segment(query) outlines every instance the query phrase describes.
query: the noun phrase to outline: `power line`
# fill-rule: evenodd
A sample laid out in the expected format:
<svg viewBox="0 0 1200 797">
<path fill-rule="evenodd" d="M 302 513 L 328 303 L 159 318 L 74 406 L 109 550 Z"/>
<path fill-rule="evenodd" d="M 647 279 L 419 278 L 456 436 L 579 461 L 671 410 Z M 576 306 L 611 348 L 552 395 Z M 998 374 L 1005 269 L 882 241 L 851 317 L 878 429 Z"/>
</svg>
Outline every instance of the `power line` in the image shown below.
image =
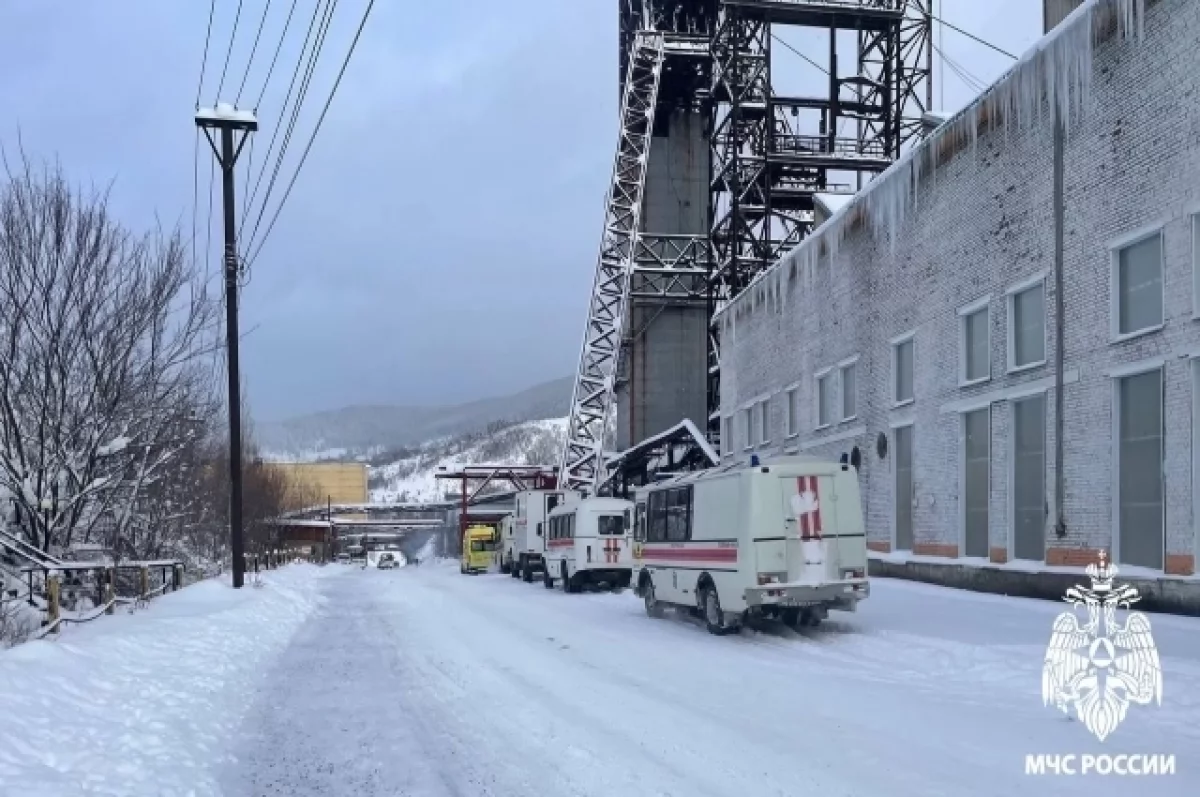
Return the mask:
<svg viewBox="0 0 1200 797">
<path fill-rule="evenodd" d="M 206 226 L 205 272 L 206 276 L 209 272 L 212 234 L 212 212 L 215 177 L 215 161 L 210 161 L 210 182 L 208 194 L 209 202 Z"/>
<path fill-rule="evenodd" d="M 239 0 L 226 57 L 217 93 L 217 98 L 216 102 L 219 102 L 233 47 L 236 39 L 236 35 L 243 3 L 243 0 Z"/>
<path fill-rule="evenodd" d="M 298 0 L 293 0 L 282 31 L 264 82 L 254 106 L 255 112 L 260 107 L 262 100 L 273 73 L 276 63 L 287 33 L 294 11 L 295 11 Z"/>
<path fill-rule="evenodd" d="M 198 214 L 198 159 L 200 135 L 200 131 L 198 127 L 195 132 L 193 166 L 193 180 L 192 229 L 191 242 L 190 246 L 192 263 L 194 267 L 196 256 L 196 245 Z"/>
<path fill-rule="evenodd" d="M 211 0 L 210 5 L 210 11 L 207 28 L 202 62 L 198 84 L 195 104 L 198 111 L 202 90 L 203 80 L 206 68 L 207 56 L 209 48 L 213 18 L 216 0 Z"/>
<path fill-rule="evenodd" d="M 264 161 L 250 196 L 249 205 L 252 205 L 260 187 L 272 152 L 281 127 L 284 115 L 287 111 L 288 106 L 296 80 L 300 73 L 301 66 L 311 38 L 314 26 L 321 9 L 321 0 L 316 3 L 300 54 L 276 121 L 267 153 L 264 157 Z M 239 223 L 238 236 L 240 241 L 247 216 L 244 216 Z"/>
<path fill-rule="evenodd" d="M 790 44 L 775 34 L 771 34 L 773 39 L 798 56 L 825 74 L 830 75 L 829 70 L 801 52 Z"/>
<path fill-rule="evenodd" d="M 235 107 L 240 103 L 240 98 L 253 63 L 257 48 L 271 4 L 271 0 L 266 0 L 263 13 L 253 42 L 250 54 L 248 58 L 246 69 L 244 74 L 235 99 Z"/>
<path fill-rule="evenodd" d="M 280 173 L 303 104 L 328 31 L 337 0 L 330 0 L 326 7 L 326 12 L 321 21 L 313 48 L 309 54 L 309 58 L 284 136 L 276 160 L 272 175 L 262 201 L 254 227 L 249 239 L 252 244 L 257 234 Z"/>
<path fill-rule="evenodd" d="M 970 39 L 987 47 L 1014 60 L 1018 60 L 1018 57 L 995 45 L 956 26 L 930 14 L 930 18 Z"/>
<path fill-rule="evenodd" d="M 353 39 L 346 57 L 342 65 L 312 134 L 307 144 L 286 191 L 268 227 L 253 254 L 249 259 L 250 264 L 255 259 L 267 240 L 283 207 L 287 200 L 314 142 L 351 59 L 374 4 L 375 0 L 369 0 L 361 21 Z"/>
<path fill-rule="evenodd" d="M 933 47 L 935 53 L 941 58 L 944 65 L 957 75 L 968 88 L 976 92 L 981 92 L 985 89 L 985 84 L 947 55 L 935 45 Z"/>
</svg>

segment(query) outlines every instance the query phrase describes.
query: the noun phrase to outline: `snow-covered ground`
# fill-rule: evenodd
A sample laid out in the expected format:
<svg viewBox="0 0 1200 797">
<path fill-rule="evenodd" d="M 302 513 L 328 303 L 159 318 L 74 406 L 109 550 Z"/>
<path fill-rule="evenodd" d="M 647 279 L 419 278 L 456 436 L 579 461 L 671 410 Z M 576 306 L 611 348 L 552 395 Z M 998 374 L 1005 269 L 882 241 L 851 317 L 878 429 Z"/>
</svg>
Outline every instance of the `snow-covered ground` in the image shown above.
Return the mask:
<svg viewBox="0 0 1200 797">
<path fill-rule="evenodd" d="M 432 502 L 441 500 L 446 490 L 457 488 L 455 483 L 437 479 L 435 475 L 440 468 L 452 469 L 463 465 L 500 462 L 525 465 L 553 465 L 565 434 L 567 418 L 528 421 L 508 427 L 492 434 L 482 434 L 473 438 L 440 439 L 424 442 L 419 453 L 371 469 L 372 482 L 383 484 L 371 490 L 371 501 L 384 503 L 397 501 Z"/>
<path fill-rule="evenodd" d="M 71 630 L 58 642 L 33 643 L 0 655 L 0 794 L 309 795 L 687 796 L 866 795 L 1194 795 L 1200 789 L 1200 620 L 1156 615 L 1151 617 L 1165 672 L 1162 707 L 1132 706 L 1127 719 L 1104 744 L 1041 702 L 1041 661 L 1059 605 L 880 579 L 858 615 L 833 615 L 827 627 L 798 633 L 784 629 L 713 638 L 695 621 L 677 617 L 651 620 L 631 593 L 568 595 L 501 576 L 461 576 L 452 560 L 399 569 L 296 566 L 266 574 L 267 588 L 236 592 L 214 582 L 169 595 L 147 610 Z M 1175 754 L 1175 774 L 1142 778 L 1023 774 L 1026 754 Z"/>
<path fill-rule="evenodd" d="M 342 568 L 295 565 L 262 574 L 263 585 L 233 591 L 227 577 L 203 582 L 163 596 L 131 615 L 124 609 L 84 625 L 67 627 L 58 640 L 30 642 L 0 653 L 0 796 L 57 797 L 80 795 L 218 795 L 215 776 L 233 750 L 231 743 L 265 670 L 322 600 L 318 586 L 326 576 Z"/>
<path fill-rule="evenodd" d="M 872 597 L 858 615 L 835 615 L 829 627 L 801 634 L 784 630 L 717 639 L 685 618 L 650 620 L 632 595 L 568 595 L 501 576 L 460 576 L 452 561 L 394 572 L 355 570 L 325 584 L 330 598 L 267 677 L 258 706 L 243 731 L 244 761 L 226 772 L 227 793 L 309 795 L 756 795 L 1117 795 L 1133 789 L 1161 796 L 1200 793 L 1200 620 L 1154 616 L 1153 621 L 1165 668 L 1164 705 L 1132 708 L 1126 722 L 1103 745 L 1040 701 L 1041 664 L 1057 605 L 877 579 Z M 1126 777 L 1024 775 L 1026 753 L 1174 753 L 1179 771 L 1135 785 Z"/>
</svg>

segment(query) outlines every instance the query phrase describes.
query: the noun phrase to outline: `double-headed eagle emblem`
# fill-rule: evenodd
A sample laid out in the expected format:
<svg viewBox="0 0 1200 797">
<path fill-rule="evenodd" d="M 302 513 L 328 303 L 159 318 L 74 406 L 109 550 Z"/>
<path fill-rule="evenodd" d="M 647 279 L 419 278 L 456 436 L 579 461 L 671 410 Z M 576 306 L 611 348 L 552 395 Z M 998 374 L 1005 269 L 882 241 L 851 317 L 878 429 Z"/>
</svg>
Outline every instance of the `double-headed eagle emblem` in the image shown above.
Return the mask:
<svg viewBox="0 0 1200 797">
<path fill-rule="evenodd" d="M 1044 705 L 1052 704 L 1070 717 L 1072 707 L 1078 719 L 1102 742 L 1124 720 L 1129 704 L 1161 704 L 1163 684 L 1161 666 L 1148 618 L 1144 613 L 1129 611 L 1123 624 L 1116 618 L 1117 609 L 1127 609 L 1140 598 L 1138 590 L 1130 585 L 1114 586 L 1113 580 L 1118 568 L 1107 563 L 1102 552 L 1099 565 L 1089 565 L 1086 571 L 1092 583 L 1090 587 L 1076 586 L 1067 591 L 1065 600 L 1076 608 L 1060 614 L 1055 620 L 1043 667 L 1042 690 Z M 1080 624 L 1080 608 L 1086 610 L 1086 622 Z"/>
</svg>

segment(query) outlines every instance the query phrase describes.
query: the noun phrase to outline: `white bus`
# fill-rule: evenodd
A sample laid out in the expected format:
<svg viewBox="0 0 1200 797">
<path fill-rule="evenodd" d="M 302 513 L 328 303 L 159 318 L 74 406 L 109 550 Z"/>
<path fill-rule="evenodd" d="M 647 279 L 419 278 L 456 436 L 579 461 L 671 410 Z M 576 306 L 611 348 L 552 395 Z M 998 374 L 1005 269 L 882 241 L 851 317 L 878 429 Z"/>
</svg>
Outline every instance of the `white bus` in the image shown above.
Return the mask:
<svg viewBox="0 0 1200 797">
<path fill-rule="evenodd" d="M 550 513 L 546 525 L 546 546 L 543 582 L 547 589 L 553 588 L 557 579 L 565 592 L 577 593 L 587 584 L 604 584 L 616 592 L 630 586 L 632 573 L 632 554 L 630 537 L 633 503 L 622 499 L 597 497 L 584 499 L 559 507 Z"/>
<path fill-rule="evenodd" d="M 635 514 L 634 583 L 649 616 L 661 616 L 664 604 L 687 608 L 705 620 L 709 631 L 717 635 L 737 630 L 744 620 L 762 616 L 780 619 L 790 625 L 817 625 L 830 609 L 853 611 L 869 594 L 865 532 L 857 473 L 848 465 L 796 455 L 752 464 L 737 463 L 675 477 L 637 489 Z"/>
<path fill-rule="evenodd" d="M 505 554 L 500 566 L 513 577 L 518 577 L 527 582 L 532 582 L 534 573 L 541 571 L 543 567 L 544 541 L 544 522 L 548 513 L 561 503 L 565 495 L 562 491 L 531 490 L 517 493 L 515 511 L 511 517 L 512 545 L 508 544 L 510 537 L 505 537 Z"/>
</svg>

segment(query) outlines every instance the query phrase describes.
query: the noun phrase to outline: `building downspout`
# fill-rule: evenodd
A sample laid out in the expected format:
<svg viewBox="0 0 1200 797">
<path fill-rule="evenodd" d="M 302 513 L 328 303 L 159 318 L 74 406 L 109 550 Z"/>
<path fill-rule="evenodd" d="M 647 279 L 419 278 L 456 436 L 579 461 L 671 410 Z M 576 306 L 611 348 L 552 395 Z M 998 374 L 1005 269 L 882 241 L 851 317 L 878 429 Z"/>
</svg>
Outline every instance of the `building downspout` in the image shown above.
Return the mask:
<svg viewBox="0 0 1200 797">
<path fill-rule="evenodd" d="M 1064 368 L 1065 364 L 1064 317 L 1064 251 L 1065 247 L 1064 214 L 1065 131 L 1061 112 L 1056 109 L 1054 114 L 1053 131 L 1053 205 L 1054 229 L 1055 329 L 1055 475 L 1054 494 L 1056 518 L 1054 527 L 1056 536 L 1060 539 L 1066 535 L 1065 503 L 1064 432 Z"/>
</svg>

